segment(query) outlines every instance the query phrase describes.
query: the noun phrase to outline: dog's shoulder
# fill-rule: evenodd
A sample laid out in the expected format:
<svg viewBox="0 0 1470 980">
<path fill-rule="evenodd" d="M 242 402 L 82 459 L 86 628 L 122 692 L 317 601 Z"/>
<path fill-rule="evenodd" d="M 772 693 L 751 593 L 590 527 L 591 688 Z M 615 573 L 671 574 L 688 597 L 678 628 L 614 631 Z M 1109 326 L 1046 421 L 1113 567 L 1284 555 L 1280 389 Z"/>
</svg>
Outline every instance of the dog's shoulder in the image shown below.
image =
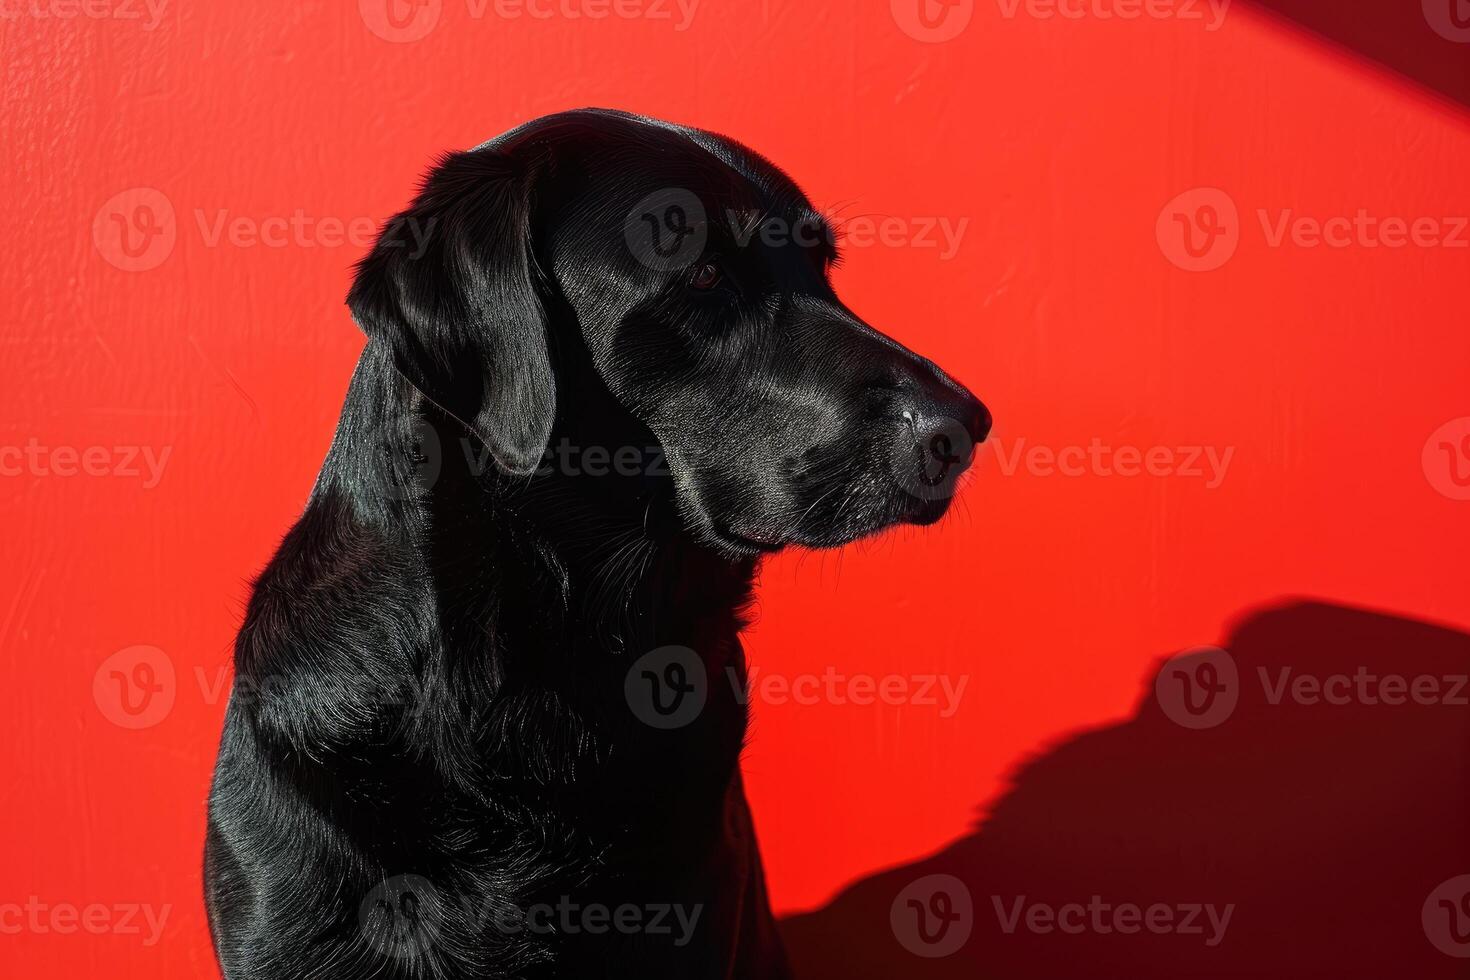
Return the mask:
<svg viewBox="0 0 1470 980">
<path fill-rule="evenodd" d="M 418 556 L 382 529 L 356 518 L 347 502 L 330 490 L 315 495 L 255 583 L 235 648 L 236 682 L 234 698 L 249 715 L 257 729 L 303 747 L 320 744 L 336 748 L 369 737 L 390 722 L 396 695 L 410 695 L 415 665 L 434 641 L 433 604 Z"/>
</svg>

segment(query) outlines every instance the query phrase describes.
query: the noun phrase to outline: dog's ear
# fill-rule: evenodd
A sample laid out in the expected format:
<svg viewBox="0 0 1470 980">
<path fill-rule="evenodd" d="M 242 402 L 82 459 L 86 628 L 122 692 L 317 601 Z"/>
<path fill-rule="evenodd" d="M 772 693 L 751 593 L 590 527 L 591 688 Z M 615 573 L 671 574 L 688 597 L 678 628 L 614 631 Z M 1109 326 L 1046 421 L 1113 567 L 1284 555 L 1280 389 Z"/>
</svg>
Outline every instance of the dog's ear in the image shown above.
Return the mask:
<svg viewBox="0 0 1470 980">
<path fill-rule="evenodd" d="M 532 171 L 493 149 L 450 154 L 428 175 L 412 205 L 386 225 L 373 249 L 359 264 L 347 301 L 353 317 L 371 341 L 390 349 L 396 366 L 417 389 L 472 430 L 504 471 L 522 476 L 534 471 L 547 444 L 554 419 L 556 396 L 545 311 L 531 237 Z"/>
</svg>

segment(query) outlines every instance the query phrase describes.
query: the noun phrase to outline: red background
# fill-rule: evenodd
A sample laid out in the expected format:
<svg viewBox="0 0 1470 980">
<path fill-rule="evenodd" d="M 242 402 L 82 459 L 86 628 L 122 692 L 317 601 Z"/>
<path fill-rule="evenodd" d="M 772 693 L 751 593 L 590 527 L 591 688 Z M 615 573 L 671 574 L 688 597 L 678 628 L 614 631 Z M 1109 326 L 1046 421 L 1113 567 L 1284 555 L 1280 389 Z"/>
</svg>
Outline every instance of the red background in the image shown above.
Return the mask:
<svg viewBox="0 0 1470 980">
<path fill-rule="evenodd" d="M 583 104 L 620 107 L 728 133 L 772 157 L 842 224 L 867 215 L 902 219 L 890 243 L 850 244 L 836 284 L 855 311 L 965 380 L 995 411 L 997 446 L 1211 447 L 1234 452 L 1224 479 L 1007 471 L 992 448 L 950 520 L 833 554 L 787 554 L 767 565 L 749 655 L 763 674 L 944 675 L 967 686 L 952 717 L 933 704 L 757 703 L 745 770 L 778 912 L 818 909 L 851 882 L 920 859 L 967 835 L 1028 758 L 1144 713 L 1160 658 L 1187 647 L 1225 642 L 1243 616 L 1292 594 L 1469 627 L 1470 504 L 1444 494 L 1425 442 L 1444 422 L 1470 415 L 1470 343 L 1464 293 L 1470 248 L 1272 245 L 1256 215 L 1447 217 L 1470 214 L 1467 46 L 1439 38 L 1412 4 L 1232 4 L 1222 24 L 1160 16 L 1046 18 L 980 1 L 966 30 L 942 44 L 909 37 L 884 3 L 703 0 L 686 31 L 658 18 L 507 18 L 445 0 L 436 27 L 417 42 L 385 41 L 352 3 L 168 4 L 155 28 L 127 19 L 44 17 L 14 0 L 0 24 L 4 262 L 0 264 L 0 446 L 143 447 L 169 453 L 161 478 L 23 471 L 0 477 L 5 543 L 0 579 L 0 759 L 9 801 L 0 811 L 0 902 L 172 906 L 161 940 L 28 929 L 0 936 L 0 972 L 12 976 L 185 977 L 214 970 L 199 895 L 203 808 L 224 704 L 217 691 L 249 584 L 301 507 L 328 442 L 361 338 L 341 302 L 360 246 L 306 235 L 278 246 L 210 239 L 218 218 L 382 219 L 401 206 L 436 153 L 471 146 L 530 117 Z M 1466 827 L 1464 752 L 1425 755 L 1413 739 L 1391 747 L 1404 782 L 1329 818 L 1346 837 L 1341 864 L 1388 865 L 1406 837 L 1394 814 L 1439 806 L 1444 819 L 1409 836 Z M 1214 272 L 1176 268 L 1155 230 L 1165 204 L 1196 187 L 1221 188 L 1238 208 L 1236 253 Z M 110 655 L 139 644 L 158 648 L 176 669 L 172 709 L 146 729 L 119 727 L 94 695 L 93 678 Z M 106 234 L 121 191 L 155 189 L 174 209 L 175 244 L 154 268 L 128 272 Z M 1338 755 L 1326 744 L 1246 800 L 1240 822 L 1321 781 Z M 1458 963 L 1427 946 L 1416 896 L 1386 928 L 1428 960 L 1418 976 L 1447 975 Z M 1089 761 L 1095 793 L 1055 802 L 1076 820 L 1122 791 L 1107 752 Z M 968 222 L 952 257 L 913 234 L 932 221 Z M 1045 862 L 1055 842 L 1042 833 L 1018 844 L 1013 863 Z M 1409 880 L 1404 893 L 1421 897 L 1469 863 Z M 1403 663 L 1390 629 L 1372 662 Z M 1362 716 L 1367 730 L 1394 728 L 1393 708 Z M 1106 854 L 1144 817 L 1122 813 Z M 983 884 L 972 883 L 979 918 L 991 915 Z M 1349 674 L 1364 659 L 1324 660 Z"/>
</svg>

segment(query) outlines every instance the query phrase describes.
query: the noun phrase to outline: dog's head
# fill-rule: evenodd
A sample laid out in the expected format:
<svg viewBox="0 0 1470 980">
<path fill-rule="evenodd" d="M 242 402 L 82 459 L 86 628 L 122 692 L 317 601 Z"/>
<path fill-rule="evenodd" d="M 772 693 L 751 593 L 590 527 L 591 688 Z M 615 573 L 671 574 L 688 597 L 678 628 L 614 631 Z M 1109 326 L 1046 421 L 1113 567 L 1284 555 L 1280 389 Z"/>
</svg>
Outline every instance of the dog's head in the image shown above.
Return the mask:
<svg viewBox="0 0 1470 980">
<path fill-rule="evenodd" d="M 668 483 L 686 529 L 725 554 L 748 555 L 790 544 L 839 545 L 899 522 L 927 524 L 941 517 L 991 420 L 983 404 L 939 368 L 863 322 L 836 298 L 827 275 L 837 253 L 831 229 L 796 186 L 771 163 L 727 138 L 618 112 L 585 109 L 536 120 L 472 151 L 449 156 L 430 174 L 411 208 L 393 220 L 361 265 L 348 302 L 371 341 L 389 346 L 399 368 L 423 393 L 475 431 L 504 473 L 528 476 L 540 470 L 554 432 L 578 431 L 577 415 L 603 409 L 590 387 L 656 438 L 667 461 Z"/>
</svg>

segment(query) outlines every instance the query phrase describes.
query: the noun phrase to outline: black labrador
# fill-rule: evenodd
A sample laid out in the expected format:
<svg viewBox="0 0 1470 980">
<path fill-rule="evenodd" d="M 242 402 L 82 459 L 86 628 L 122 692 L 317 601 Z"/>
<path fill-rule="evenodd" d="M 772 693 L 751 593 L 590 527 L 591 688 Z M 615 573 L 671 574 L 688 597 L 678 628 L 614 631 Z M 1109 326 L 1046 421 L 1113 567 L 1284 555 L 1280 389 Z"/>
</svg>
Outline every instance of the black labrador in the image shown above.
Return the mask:
<svg viewBox="0 0 1470 980">
<path fill-rule="evenodd" d="M 863 322 L 835 297 L 827 274 L 837 255 L 832 230 L 790 179 L 759 155 L 722 136 L 620 112 L 588 109 L 539 118 L 471 151 L 446 156 L 360 264 L 347 303 L 367 337 L 332 444 L 304 512 L 256 583 L 235 651 L 236 672 L 209 807 L 204 879 L 213 940 L 226 978 L 785 977 L 789 972 L 774 926 L 738 765 L 746 727 L 741 629 L 759 559 L 785 546 L 836 547 L 896 524 L 937 521 L 991 421 L 982 403 L 938 368 Z"/>
</svg>

